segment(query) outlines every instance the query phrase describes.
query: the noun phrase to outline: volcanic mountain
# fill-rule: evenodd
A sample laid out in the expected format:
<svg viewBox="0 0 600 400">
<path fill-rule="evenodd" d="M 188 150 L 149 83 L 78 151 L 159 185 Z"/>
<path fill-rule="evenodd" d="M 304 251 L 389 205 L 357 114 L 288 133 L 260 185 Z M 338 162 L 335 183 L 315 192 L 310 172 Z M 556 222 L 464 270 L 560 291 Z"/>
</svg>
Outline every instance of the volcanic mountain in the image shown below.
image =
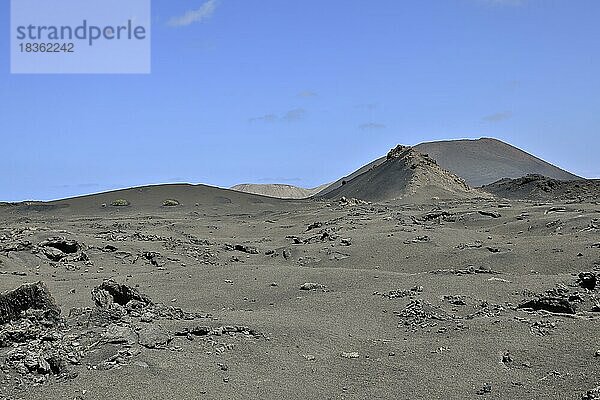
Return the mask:
<svg viewBox="0 0 600 400">
<path fill-rule="evenodd" d="M 286 199 L 301 199 L 310 197 L 327 187 L 330 184 L 325 184 L 315 188 L 310 189 L 284 184 L 239 184 L 230 188 L 233 190 L 248 193 L 271 197 Z"/>
<path fill-rule="evenodd" d="M 387 154 L 385 161 L 377 165 L 348 181 L 343 181 L 341 186 L 327 193 L 322 197 L 329 198 L 351 197 L 369 201 L 382 201 L 398 199 L 430 199 L 434 197 L 445 198 L 464 198 L 475 197 L 480 194 L 468 186 L 464 180 L 438 166 L 436 161 L 410 147 L 398 145 Z"/>
<path fill-rule="evenodd" d="M 464 179 L 469 186 L 476 187 L 493 183 L 504 178 L 519 178 L 531 174 L 536 174 L 559 180 L 577 180 L 582 178 L 559 168 L 513 146 L 496 139 L 488 138 L 483 138 L 475 140 L 457 140 L 426 142 L 412 147 L 418 152 L 429 155 L 441 167 Z M 362 167 L 348 176 L 340 179 L 317 194 L 323 195 L 341 186 L 342 181 L 348 181 L 382 163 L 386 160 L 384 156 Z"/>
</svg>

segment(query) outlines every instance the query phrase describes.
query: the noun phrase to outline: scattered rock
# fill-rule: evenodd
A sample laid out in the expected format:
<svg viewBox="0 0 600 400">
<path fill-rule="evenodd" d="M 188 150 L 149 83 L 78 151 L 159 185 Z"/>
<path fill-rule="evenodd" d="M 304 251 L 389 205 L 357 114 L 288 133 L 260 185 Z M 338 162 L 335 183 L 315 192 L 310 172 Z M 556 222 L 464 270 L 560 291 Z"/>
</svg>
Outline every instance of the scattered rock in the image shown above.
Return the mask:
<svg viewBox="0 0 600 400">
<path fill-rule="evenodd" d="M 130 206 L 130 202 L 128 200 L 124 199 L 117 199 L 112 202 L 111 201 L 111 206 L 118 207 L 125 207 Z"/>
<path fill-rule="evenodd" d="M 102 339 L 109 343 L 116 344 L 125 344 L 132 345 L 137 342 L 137 338 L 135 334 L 129 326 L 122 326 L 114 324 L 110 324 L 102 336 Z"/>
<path fill-rule="evenodd" d="M 443 295 L 442 300 L 446 301 L 451 304 L 461 306 L 467 305 L 464 299 L 464 296 L 456 295 Z"/>
<path fill-rule="evenodd" d="M 163 201 L 162 206 L 165 207 L 175 207 L 180 205 L 180 203 L 178 200 L 174 199 L 167 199 Z"/>
<path fill-rule="evenodd" d="M 306 283 L 305 283 L 300 286 L 300 290 L 309 291 L 314 290 L 325 289 L 328 287 L 326 286 L 321 284 L 308 282 Z"/>
<path fill-rule="evenodd" d="M 73 254 L 78 252 L 81 248 L 78 242 L 74 240 L 68 240 L 60 238 L 51 238 L 39 243 L 39 247 L 48 247 L 56 249 L 60 251 L 65 254 Z"/>
<path fill-rule="evenodd" d="M 360 199 L 352 198 L 347 198 L 343 195 L 338 201 L 338 203 L 342 206 L 349 206 L 364 205 L 371 204 L 368 202 Z"/>
<path fill-rule="evenodd" d="M 60 316 L 60 310 L 45 284 L 42 281 L 37 283 L 25 284 L 13 290 L 0 294 L 0 325 L 20 317 L 22 312 L 30 310 L 40 310 L 44 312 L 47 318 L 56 319 Z"/>
<path fill-rule="evenodd" d="M 445 269 L 430 271 L 430 273 L 435 274 L 447 274 L 460 275 L 481 274 L 499 274 L 499 272 L 490 269 L 482 266 L 478 267 L 473 266 L 469 266 L 464 269 Z"/>
<path fill-rule="evenodd" d="M 576 309 L 575 305 L 566 298 L 558 297 L 553 297 L 545 296 L 543 297 L 538 297 L 534 299 L 520 303 L 517 307 L 521 309 L 531 309 L 536 311 L 541 310 L 557 313 L 570 314 L 576 314 Z"/>
<path fill-rule="evenodd" d="M 501 217 L 501 214 L 496 212 L 490 211 L 481 210 L 477 212 L 482 215 L 491 217 L 495 219 Z"/>
<path fill-rule="evenodd" d="M 475 393 L 478 395 L 484 395 L 492 392 L 492 386 L 490 383 L 486 383 Z"/>
<path fill-rule="evenodd" d="M 143 326 L 138 332 L 139 344 L 144 347 L 153 349 L 163 347 L 169 344 L 172 340 L 172 336 L 164 329 L 160 325 L 154 324 Z"/>
<path fill-rule="evenodd" d="M 310 231 L 310 230 L 319 228 L 323 226 L 322 222 L 314 222 L 307 227 L 306 231 Z"/>
<path fill-rule="evenodd" d="M 596 286 L 597 282 L 597 277 L 594 273 L 588 272 L 581 272 L 578 276 L 578 281 L 577 283 L 583 288 L 590 290 L 594 290 Z"/>
<path fill-rule="evenodd" d="M 43 253 L 49 260 L 57 262 L 66 257 L 67 255 L 63 252 L 61 250 L 54 248 L 50 247 L 48 248 L 44 248 L 42 251 Z"/>
<path fill-rule="evenodd" d="M 292 257 L 292 253 L 291 250 L 287 249 L 284 249 L 282 252 L 283 257 L 287 260 L 291 258 Z"/>
<path fill-rule="evenodd" d="M 234 250 L 243 252 L 249 254 L 259 254 L 259 251 L 254 247 L 246 245 L 241 244 L 237 244 L 233 246 L 233 248 Z"/>
<path fill-rule="evenodd" d="M 102 284 L 96 287 L 92 291 L 92 298 L 97 307 L 108 308 L 112 303 L 116 303 L 122 306 L 126 306 L 129 302 L 134 301 L 140 302 L 145 305 L 152 305 L 153 303 L 149 297 L 141 293 L 136 289 L 126 285 L 119 284 L 113 280 L 105 280 Z"/>
<path fill-rule="evenodd" d="M 582 397 L 582 400 L 600 400 L 600 386 L 599 386 L 595 388 L 587 391 Z"/>
<path fill-rule="evenodd" d="M 400 289 L 394 290 L 384 293 L 375 292 L 374 295 L 378 295 L 389 298 L 389 299 L 402 298 L 409 296 L 412 297 L 419 295 L 424 291 L 423 286 L 415 286 L 409 289 Z"/>
<path fill-rule="evenodd" d="M 150 264 L 156 267 L 162 267 L 164 266 L 164 262 L 160 253 L 156 252 L 148 251 L 144 251 L 146 252 L 142 252 L 141 257 L 145 259 L 150 262 Z"/>
</svg>

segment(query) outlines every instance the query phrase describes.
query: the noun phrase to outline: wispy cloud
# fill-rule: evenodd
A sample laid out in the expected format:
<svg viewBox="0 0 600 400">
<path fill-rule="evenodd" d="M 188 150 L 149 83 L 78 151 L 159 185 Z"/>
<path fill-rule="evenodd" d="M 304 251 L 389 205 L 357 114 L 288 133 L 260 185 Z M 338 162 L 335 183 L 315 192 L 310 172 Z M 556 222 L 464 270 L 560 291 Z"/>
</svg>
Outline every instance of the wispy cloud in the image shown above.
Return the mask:
<svg viewBox="0 0 600 400">
<path fill-rule="evenodd" d="M 386 125 L 385 124 L 370 122 L 371 123 L 366 123 L 359 125 L 359 129 L 364 130 L 376 130 L 385 129 L 386 127 Z"/>
<path fill-rule="evenodd" d="M 493 123 L 504 121 L 509 119 L 513 116 L 512 112 L 508 111 L 504 111 L 506 112 L 500 112 L 488 115 L 482 118 L 484 120 L 482 121 Z"/>
<path fill-rule="evenodd" d="M 301 108 L 297 108 L 286 112 L 282 119 L 287 122 L 295 122 L 304 119 L 306 115 L 306 110 Z"/>
<path fill-rule="evenodd" d="M 318 95 L 316 92 L 308 90 L 304 91 L 303 91 L 297 94 L 297 97 L 306 98 L 317 97 Z"/>
<path fill-rule="evenodd" d="M 174 17 L 169 20 L 168 25 L 174 27 L 181 27 L 190 25 L 194 23 L 201 22 L 205 21 L 208 18 L 215 12 L 218 2 L 218 0 L 207 0 L 201 7 L 197 9 L 187 11 L 183 16 Z"/>
<path fill-rule="evenodd" d="M 272 123 L 280 121 L 291 123 L 296 122 L 302 120 L 306 117 L 307 111 L 302 108 L 296 108 L 286 112 L 280 116 L 272 113 L 266 114 L 262 116 L 250 118 L 248 121 L 252 123 L 257 122 Z"/>
<path fill-rule="evenodd" d="M 279 118 L 277 115 L 273 114 L 268 114 L 258 117 L 254 117 L 249 119 L 249 122 L 276 122 Z"/>
</svg>

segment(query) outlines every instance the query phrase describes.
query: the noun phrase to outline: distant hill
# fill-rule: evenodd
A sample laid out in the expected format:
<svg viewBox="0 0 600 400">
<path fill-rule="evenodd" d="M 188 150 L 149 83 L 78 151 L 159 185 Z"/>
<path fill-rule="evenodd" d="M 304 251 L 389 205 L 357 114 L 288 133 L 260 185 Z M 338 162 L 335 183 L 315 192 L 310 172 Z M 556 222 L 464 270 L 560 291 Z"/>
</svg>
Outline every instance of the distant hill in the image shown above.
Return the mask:
<svg viewBox="0 0 600 400">
<path fill-rule="evenodd" d="M 152 211 L 186 210 L 190 211 L 212 209 L 263 209 L 276 206 L 280 209 L 293 201 L 262 196 L 204 185 L 180 184 L 162 184 L 137 187 L 106 192 L 47 202 L 31 201 L 7 204 L 1 208 L 4 212 L 27 211 L 57 211 L 67 214 L 94 214 L 102 211 L 108 213 L 136 213 Z"/>
<path fill-rule="evenodd" d="M 230 189 L 237 191 L 271 197 L 286 199 L 298 199 L 307 198 L 312 196 L 326 187 L 330 185 L 328 184 L 322 185 L 316 188 L 308 189 L 285 184 L 239 184 L 232 187 Z"/>
<path fill-rule="evenodd" d="M 585 180 L 563 181 L 549 178 L 539 175 L 527 175 L 527 176 L 515 179 L 510 179 L 506 178 L 491 184 L 483 187 L 482 190 L 507 199 L 515 199 L 541 201 L 554 201 L 558 200 L 567 201 L 584 201 L 600 199 L 600 180 Z"/>
<path fill-rule="evenodd" d="M 476 197 L 478 192 L 471 189 L 464 180 L 438 166 L 433 159 L 420 153 L 413 148 L 400 145 L 390 151 L 383 162 L 348 181 L 344 181 L 341 186 L 327 193 L 322 197 L 329 198 L 338 198 L 342 197 L 355 198 L 368 201 L 380 201 L 404 199 L 411 199 L 411 201 L 427 200 L 436 197 L 447 199 Z"/>
<path fill-rule="evenodd" d="M 413 149 L 429 156 L 435 160 L 439 166 L 462 178 L 472 187 L 477 187 L 495 182 L 504 178 L 517 178 L 532 174 L 543 175 L 553 179 L 562 180 L 577 180 L 582 178 L 557 167 L 515 147 L 496 139 L 485 138 L 474 140 L 456 140 L 427 142 L 416 145 Z M 318 193 L 320 197 L 341 186 L 342 181 L 348 181 L 385 161 L 387 157 L 382 157 L 362 167 L 351 174 L 338 180 Z"/>
</svg>

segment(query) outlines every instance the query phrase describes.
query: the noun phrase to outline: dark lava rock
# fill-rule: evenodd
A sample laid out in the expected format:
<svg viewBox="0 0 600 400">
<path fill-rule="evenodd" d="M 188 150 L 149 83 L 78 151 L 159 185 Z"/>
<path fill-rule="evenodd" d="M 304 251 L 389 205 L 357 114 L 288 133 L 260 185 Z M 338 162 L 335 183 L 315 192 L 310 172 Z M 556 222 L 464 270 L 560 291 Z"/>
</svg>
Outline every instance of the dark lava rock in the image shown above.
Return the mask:
<svg viewBox="0 0 600 400">
<path fill-rule="evenodd" d="M 65 253 L 58 249 L 50 247 L 43 249 L 43 253 L 49 260 L 57 262 L 66 257 L 67 256 Z"/>
<path fill-rule="evenodd" d="M 137 340 L 135 335 L 129 326 L 123 326 L 114 324 L 110 324 L 107 328 L 102 337 L 106 342 L 116 344 L 124 343 L 125 344 L 135 344 Z"/>
<path fill-rule="evenodd" d="M 78 252 L 81 247 L 78 242 L 73 240 L 69 240 L 58 238 L 51 238 L 44 241 L 39 244 L 40 247 L 49 247 L 57 249 L 66 254 L 73 254 Z"/>
<path fill-rule="evenodd" d="M 313 229 L 319 228 L 323 226 L 322 222 L 314 222 L 308 226 L 306 231 L 309 231 Z"/>
<path fill-rule="evenodd" d="M 19 318 L 22 312 L 30 310 L 41 310 L 45 311 L 48 317 L 57 319 L 60 315 L 60 310 L 45 284 L 42 281 L 37 283 L 25 284 L 13 290 L 0 294 L 0 323 L 5 323 L 15 319 Z"/>
<path fill-rule="evenodd" d="M 300 290 L 310 291 L 313 290 L 324 289 L 327 287 L 326 286 L 321 284 L 308 282 L 301 285 Z"/>
<path fill-rule="evenodd" d="M 258 250 L 256 248 L 249 246 L 240 244 L 236 244 L 235 246 L 234 244 L 234 250 L 235 250 L 250 254 L 259 254 Z"/>
<path fill-rule="evenodd" d="M 478 395 L 484 395 L 492 392 L 492 388 L 491 384 L 487 383 L 486 383 L 475 393 Z"/>
<path fill-rule="evenodd" d="M 501 216 L 501 214 L 496 212 L 480 210 L 481 211 L 477 211 L 482 215 L 487 216 L 494 218 L 500 218 Z"/>
<path fill-rule="evenodd" d="M 524 309 L 543 310 L 551 312 L 569 314 L 576 314 L 575 305 L 570 302 L 567 298 L 553 297 L 540 297 L 524 302 L 518 305 L 518 308 Z"/>
<path fill-rule="evenodd" d="M 596 286 L 597 282 L 597 276 L 593 273 L 587 272 L 583 272 L 579 274 L 578 279 L 578 284 L 583 288 L 591 290 L 594 290 Z"/>
<path fill-rule="evenodd" d="M 158 348 L 163 347 L 169 344 L 172 340 L 172 336 L 164 329 L 160 325 L 151 324 L 144 327 L 138 331 L 139 344 L 147 348 Z"/>
<path fill-rule="evenodd" d="M 600 400 L 600 386 L 599 386 L 595 388 L 587 391 L 582 397 L 582 400 Z"/>
<path fill-rule="evenodd" d="M 130 301 L 134 300 L 142 303 L 145 305 L 152 305 L 153 303 L 149 297 L 141 293 L 136 289 L 126 285 L 119 284 L 113 280 L 105 280 L 102 284 L 92 289 L 92 298 L 97 307 L 105 308 L 109 307 L 113 302 L 123 306 L 127 305 Z"/>
</svg>

